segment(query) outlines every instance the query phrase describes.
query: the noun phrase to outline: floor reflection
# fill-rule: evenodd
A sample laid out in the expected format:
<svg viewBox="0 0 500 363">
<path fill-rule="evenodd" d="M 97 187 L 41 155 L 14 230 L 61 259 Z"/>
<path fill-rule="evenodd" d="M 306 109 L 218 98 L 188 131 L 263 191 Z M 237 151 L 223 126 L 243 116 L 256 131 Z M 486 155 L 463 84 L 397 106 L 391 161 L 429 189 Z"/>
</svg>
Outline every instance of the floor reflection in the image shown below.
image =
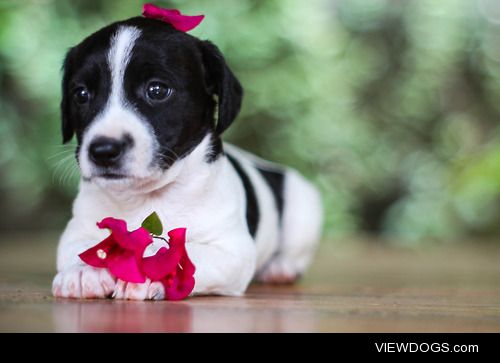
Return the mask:
<svg viewBox="0 0 500 363">
<path fill-rule="evenodd" d="M 303 312 L 299 313 L 295 312 L 291 313 L 281 309 L 273 309 L 272 307 L 267 309 L 232 310 L 220 309 L 214 311 L 214 309 L 197 309 L 193 315 L 193 331 L 196 332 L 312 332 L 317 330 L 317 320 L 314 314 Z"/>
<path fill-rule="evenodd" d="M 182 302 L 171 303 L 165 302 L 104 301 L 61 301 L 53 303 L 52 315 L 55 331 L 60 332 L 186 332 L 191 331 L 192 321 L 192 307 Z"/>
<path fill-rule="evenodd" d="M 60 332 L 247 332 L 294 331 L 305 332 L 318 330 L 318 315 L 306 310 L 291 312 L 287 309 L 248 302 L 245 298 L 231 299 L 227 305 L 227 298 L 196 298 L 180 302 L 145 302 L 123 301 L 91 301 L 59 300 L 54 302 L 52 306 L 52 315 L 55 331 Z"/>
</svg>

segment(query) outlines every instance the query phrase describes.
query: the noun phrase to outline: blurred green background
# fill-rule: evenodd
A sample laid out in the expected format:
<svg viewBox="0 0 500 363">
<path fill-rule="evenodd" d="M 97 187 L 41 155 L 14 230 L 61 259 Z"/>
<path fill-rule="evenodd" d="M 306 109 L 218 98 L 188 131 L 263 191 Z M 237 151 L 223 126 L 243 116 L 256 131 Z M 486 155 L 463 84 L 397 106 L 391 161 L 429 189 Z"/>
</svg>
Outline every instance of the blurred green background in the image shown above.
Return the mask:
<svg viewBox="0 0 500 363">
<path fill-rule="evenodd" d="M 298 168 L 322 189 L 326 213 L 325 235 L 331 239 L 363 234 L 382 236 L 402 244 L 417 245 L 423 240 L 450 241 L 479 237 L 498 242 L 500 228 L 500 2 L 492 0 L 392 0 L 280 0 L 156 1 L 158 5 L 177 8 L 189 14 L 206 14 L 206 19 L 192 34 L 212 41 L 220 47 L 246 91 L 242 114 L 226 135 L 227 139 L 266 158 Z M 59 115 L 61 63 L 68 48 L 108 23 L 140 14 L 142 2 L 115 0 L 34 0 L 28 1 L 0 0 L 0 230 L 61 230 L 69 217 L 71 203 L 77 189 L 78 173 L 73 155 L 74 145 L 61 146 Z"/>
</svg>

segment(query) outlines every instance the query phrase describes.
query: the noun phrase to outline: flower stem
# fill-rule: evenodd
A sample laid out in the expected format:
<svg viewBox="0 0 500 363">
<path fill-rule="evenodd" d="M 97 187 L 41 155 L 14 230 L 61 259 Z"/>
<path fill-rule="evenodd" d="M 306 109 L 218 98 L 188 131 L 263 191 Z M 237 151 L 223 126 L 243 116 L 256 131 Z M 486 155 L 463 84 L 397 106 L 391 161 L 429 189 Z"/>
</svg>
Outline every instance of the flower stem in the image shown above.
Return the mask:
<svg viewBox="0 0 500 363">
<path fill-rule="evenodd" d="M 158 236 L 151 234 L 152 238 L 159 239 L 163 240 L 164 241 L 167 243 L 168 243 L 168 240 L 160 236 Z"/>
</svg>

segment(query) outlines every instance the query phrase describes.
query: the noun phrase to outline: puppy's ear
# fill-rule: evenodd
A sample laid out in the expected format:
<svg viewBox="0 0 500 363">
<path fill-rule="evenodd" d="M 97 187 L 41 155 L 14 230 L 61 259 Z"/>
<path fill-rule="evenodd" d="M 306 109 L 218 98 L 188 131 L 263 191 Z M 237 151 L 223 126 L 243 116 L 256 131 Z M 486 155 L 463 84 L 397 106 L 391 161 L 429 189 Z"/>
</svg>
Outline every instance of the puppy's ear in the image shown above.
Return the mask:
<svg viewBox="0 0 500 363">
<path fill-rule="evenodd" d="M 229 68 L 219 49 L 212 43 L 208 41 L 202 41 L 201 44 L 202 55 L 205 68 L 205 75 L 208 88 L 211 93 L 217 95 L 218 99 L 218 117 L 217 124 L 215 128 L 216 133 L 220 135 L 234 121 L 240 110 L 243 94 L 243 90 L 239 82 Z"/>
<path fill-rule="evenodd" d="M 61 106 L 62 131 L 63 143 L 69 142 L 72 138 L 75 131 L 75 126 L 72 120 L 70 112 L 70 108 L 71 98 L 69 87 L 69 80 L 72 69 L 73 49 L 70 49 L 66 55 L 63 65 L 62 70 L 63 74 L 62 85 L 62 98 L 60 108 Z"/>
</svg>

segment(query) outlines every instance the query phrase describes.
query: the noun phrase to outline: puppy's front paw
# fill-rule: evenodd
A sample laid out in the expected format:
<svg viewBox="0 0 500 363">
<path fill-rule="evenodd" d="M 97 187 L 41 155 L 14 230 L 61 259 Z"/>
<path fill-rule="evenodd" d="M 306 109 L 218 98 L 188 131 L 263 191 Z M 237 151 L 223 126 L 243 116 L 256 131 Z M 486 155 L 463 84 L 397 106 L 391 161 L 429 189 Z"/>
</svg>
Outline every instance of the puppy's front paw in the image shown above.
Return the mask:
<svg viewBox="0 0 500 363">
<path fill-rule="evenodd" d="M 105 298 L 111 296 L 115 288 L 116 280 L 106 268 L 95 268 L 90 266 L 76 265 L 68 268 L 58 273 L 53 280 L 52 289 L 53 295 L 57 297 L 74 298 Z"/>
<path fill-rule="evenodd" d="M 164 299 L 165 294 L 164 289 L 162 283 L 158 282 L 152 282 L 148 278 L 145 283 L 130 283 L 120 280 L 117 281 L 112 297 L 116 299 L 141 300 L 160 300 Z"/>
</svg>

